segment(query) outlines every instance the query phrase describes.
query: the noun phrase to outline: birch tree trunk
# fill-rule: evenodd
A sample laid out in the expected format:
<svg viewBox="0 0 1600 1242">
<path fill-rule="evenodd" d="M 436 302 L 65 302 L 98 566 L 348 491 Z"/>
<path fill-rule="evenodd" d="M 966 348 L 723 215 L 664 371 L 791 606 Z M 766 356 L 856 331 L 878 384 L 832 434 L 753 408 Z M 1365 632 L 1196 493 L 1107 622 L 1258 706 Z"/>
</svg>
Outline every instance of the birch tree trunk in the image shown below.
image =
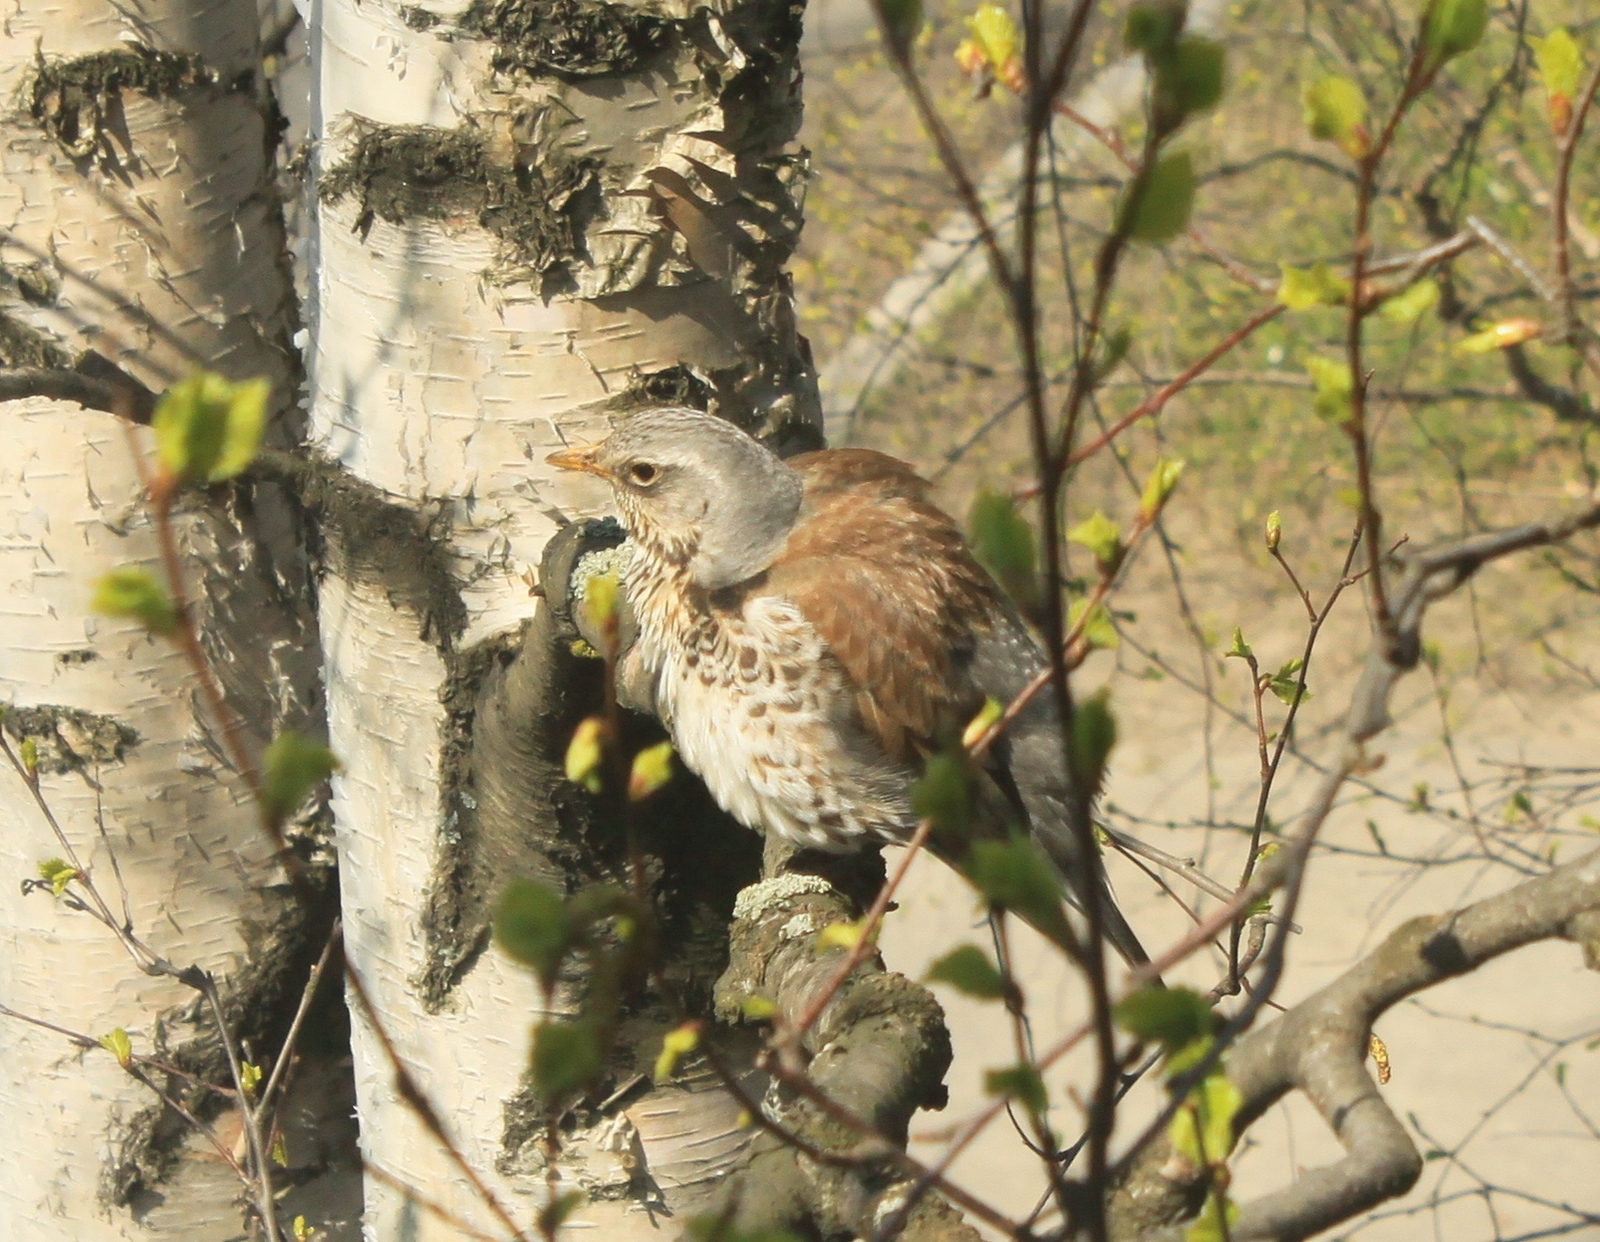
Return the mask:
<svg viewBox="0 0 1600 1242">
<path fill-rule="evenodd" d="M 643 9 L 577 0 L 432 9 L 371 0 L 324 0 L 316 26 L 319 223 L 315 250 L 312 438 L 331 465 L 311 480 L 328 545 L 321 614 L 332 745 L 344 763 L 334 794 L 349 955 L 400 1058 L 426 1089 L 465 1161 L 524 1224 L 553 1188 L 588 1192 L 576 1222 L 609 1239 L 660 1235 L 655 1208 L 681 1213 L 705 1201 L 744 1146 L 733 1102 L 709 1087 L 651 1091 L 648 1071 L 672 1018 L 661 997 L 645 997 L 627 1017 L 604 1095 L 565 1117 L 557 1169 L 547 1168 L 537 1104 L 524 1084 L 530 1026 L 539 1002 L 531 975 L 486 946 L 489 909 L 507 878 L 538 875 L 564 888 L 625 873 L 617 836 L 559 776 L 569 728 L 596 704 L 597 669 L 574 658 L 556 599 L 537 609 L 531 588 L 547 542 L 564 523 L 600 509 L 601 492 L 545 467 L 548 451 L 603 436 L 612 417 L 661 400 L 702 404 L 754 430 L 815 443 L 819 417 L 806 348 L 794 331 L 784 265 L 799 229 L 802 155 L 790 146 L 798 124 L 798 7 L 767 0 Z M 759 875 L 759 842 L 704 807 L 668 807 L 649 851 L 667 938 L 665 969 L 704 1010 L 723 962 L 734 891 Z M 377 1028 L 354 1004 L 354 1047 L 364 1157 L 386 1176 L 367 1180 L 368 1236 L 456 1236 L 389 1183 L 389 1174 L 477 1228 L 494 1216 L 398 1089 Z"/>
<path fill-rule="evenodd" d="M 0 572 L 8 621 L 0 641 L 0 685 L 8 743 L 38 748 L 42 795 L 63 829 L 59 840 L 9 764 L 0 773 L 0 1004 L 94 1038 L 123 1026 L 136 1053 L 155 1054 L 213 1081 L 226 1081 L 219 1035 L 188 986 L 140 973 L 111 930 L 43 890 L 19 887 L 49 857 L 75 856 L 131 931 L 180 966 L 196 965 L 218 976 L 235 1032 L 265 1051 L 276 1005 L 301 986 L 293 971 L 307 915 L 290 897 L 237 775 L 221 757 L 214 722 L 197 705 L 194 678 L 177 651 L 127 622 L 99 620 L 88 609 L 94 579 L 120 565 L 158 566 L 158 549 L 131 452 L 130 423 L 111 408 L 147 418 L 154 391 L 202 363 L 236 377 L 269 375 L 279 410 L 292 407 L 297 369 L 287 342 L 295 324 L 278 207 L 266 164 L 271 133 L 256 86 L 256 10 L 248 0 L 153 0 L 134 9 L 99 0 L 11 7 L 0 35 L 0 96 L 8 105 L 0 195 L 0 383 L 8 400 L 0 405 Z M 0 1034 L 0 1235 L 37 1242 L 169 1236 L 200 1240 L 238 1235 L 237 1184 L 216 1159 L 190 1161 L 193 1134 L 107 1055 L 6 1015 Z M 238 488 L 196 497 L 179 517 L 200 629 L 253 749 L 285 723 L 316 732 L 316 666 L 301 655 L 314 642 L 292 514 L 276 490 Z"/>
</svg>

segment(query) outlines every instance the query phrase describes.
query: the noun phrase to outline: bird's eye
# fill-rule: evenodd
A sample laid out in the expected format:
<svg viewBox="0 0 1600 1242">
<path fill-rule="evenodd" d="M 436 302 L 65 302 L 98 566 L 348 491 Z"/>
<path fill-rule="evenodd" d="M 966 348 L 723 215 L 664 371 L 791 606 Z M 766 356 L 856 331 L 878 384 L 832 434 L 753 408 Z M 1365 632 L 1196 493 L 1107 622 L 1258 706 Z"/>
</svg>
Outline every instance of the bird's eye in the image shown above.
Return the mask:
<svg viewBox="0 0 1600 1242">
<path fill-rule="evenodd" d="M 659 473 L 657 467 L 647 462 L 635 462 L 629 468 L 629 477 L 636 484 L 643 486 L 648 486 L 657 480 Z"/>
</svg>

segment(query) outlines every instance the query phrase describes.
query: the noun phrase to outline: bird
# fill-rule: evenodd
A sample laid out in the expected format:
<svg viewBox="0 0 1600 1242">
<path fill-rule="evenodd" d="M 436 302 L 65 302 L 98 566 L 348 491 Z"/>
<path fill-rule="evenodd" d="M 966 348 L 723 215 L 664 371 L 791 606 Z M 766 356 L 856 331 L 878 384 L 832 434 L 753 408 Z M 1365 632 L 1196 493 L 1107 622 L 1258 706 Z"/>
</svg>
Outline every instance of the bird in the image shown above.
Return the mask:
<svg viewBox="0 0 1600 1242">
<path fill-rule="evenodd" d="M 990 698 L 1008 704 L 1049 662 L 1044 650 L 1007 596 L 972 552 L 957 523 L 930 500 L 931 486 L 905 462 L 868 448 L 823 449 L 784 459 L 727 420 L 693 408 L 665 406 L 636 411 L 600 443 L 550 453 L 548 464 L 605 479 L 632 545 L 621 584 L 638 632 L 627 658 L 638 663 L 678 753 L 720 806 L 743 824 L 810 848 L 839 853 L 909 838 L 918 822 L 911 794 L 928 758 L 946 748 Z M 975 829 L 1002 838 L 1013 825 L 1030 833 L 1054 867 L 1065 898 L 1082 910 L 1090 884 L 1098 888 L 1104 933 L 1131 967 L 1150 960 L 1113 900 L 1098 856 L 1085 860 L 1069 822 L 1071 784 L 1061 741 L 1059 701 L 1047 685 L 983 756 Z"/>
</svg>

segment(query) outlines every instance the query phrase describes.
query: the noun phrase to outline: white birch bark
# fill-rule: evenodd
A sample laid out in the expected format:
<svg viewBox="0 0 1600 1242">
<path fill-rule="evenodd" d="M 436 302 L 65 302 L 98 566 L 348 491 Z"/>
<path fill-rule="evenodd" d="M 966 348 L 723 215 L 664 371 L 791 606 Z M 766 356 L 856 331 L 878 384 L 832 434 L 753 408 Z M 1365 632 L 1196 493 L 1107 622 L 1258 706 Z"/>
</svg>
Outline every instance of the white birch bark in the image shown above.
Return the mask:
<svg viewBox="0 0 1600 1242">
<path fill-rule="evenodd" d="M 91 348 L 157 391 L 201 361 L 235 376 L 270 375 L 287 401 L 289 292 L 281 264 L 282 240 L 266 170 L 263 116 L 253 92 L 256 14 L 251 3 L 161 0 L 132 9 L 98 0 L 14 5 L 0 31 L 0 97 L 9 102 L 0 178 L 2 362 L 64 367 Z M 65 402 L 35 397 L 0 404 L 0 587 L 7 623 L 0 638 L 0 687 L 12 746 L 32 735 L 41 749 L 43 790 L 69 841 L 110 903 L 158 953 L 217 974 L 226 994 L 241 967 L 255 984 L 271 967 L 257 958 L 288 914 L 282 879 L 238 778 L 221 759 L 211 724 L 196 707 L 194 678 L 175 649 L 126 622 L 97 619 L 88 609 L 94 579 L 119 565 L 160 566 L 123 419 Z M 239 1216 L 226 1183 L 202 1212 L 189 1173 L 213 1185 L 218 1162 L 182 1163 L 177 1184 L 155 1185 L 156 1156 L 173 1141 L 150 1142 L 154 1099 L 104 1052 L 82 1052 L 59 1035 L 0 1016 L 0 1237 L 83 1242 L 163 1235 L 205 1240 L 238 1234 Z M 215 1047 L 214 1026 L 187 1016 L 196 994 L 173 979 L 142 976 L 109 930 L 42 891 L 23 896 L 18 882 L 64 851 L 9 764 L 0 776 L 0 1004 L 94 1037 L 124 1026 L 136 1052 L 181 1057 L 197 1037 Z M 242 524 L 200 505 L 180 519 L 207 641 L 230 663 L 224 682 L 256 745 L 280 718 L 305 706 L 289 674 L 309 634 L 297 630 Z M 40 73 L 67 85 L 42 97 L 42 121 L 29 113 Z M 104 74 L 152 74 L 117 89 Z M 199 57 L 182 71 L 159 53 Z"/>
<path fill-rule="evenodd" d="M 665 8 L 676 24 L 647 70 L 583 75 L 493 70 L 491 42 L 460 29 L 472 21 L 458 10 L 422 16 L 375 0 L 323 0 L 315 27 L 321 183 L 344 191 L 323 207 L 316 243 L 312 428 L 315 445 L 390 503 L 431 517 L 451 556 L 450 602 L 402 606 L 391 576 L 405 568 L 372 564 L 359 532 L 335 533 L 320 605 L 332 744 L 345 766 L 333 783 L 348 947 L 400 1056 L 424 1085 L 464 1156 L 524 1224 L 546 1197 L 545 1175 L 506 1148 L 504 1111 L 521 1086 L 538 995 L 529 972 L 489 949 L 432 1013 L 421 981 L 439 971 L 421 921 L 442 859 L 458 844 L 454 818 L 470 809 L 441 783 L 443 691 L 464 650 L 515 629 L 534 609 L 526 577 L 561 520 L 600 511 L 601 492 L 545 467 L 547 452 L 604 435 L 610 410 L 638 376 L 676 368 L 706 383 L 714 405 L 749 425 L 803 418 L 813 408 L 778 269 L 790 246 L 785 119 L 723 112 L 711 76 L 735 74 L 750 56 L 719 17 Z M 568 1137 L 557 1182 L 592 1193 L 573 1225 L 609 1239 L 655 1236 L 660 1227 L 634 1193 L 641 1155 L 663 1193 L 738 1149 L 733 1106 L 715 1092 L 696 1097 L 699 1114 L 674 1120 L 689 1093 L 675 1092 Z M 518 159 L 553 181 L 577 160 L 595 160 L 592 207 L 570 215 L 583 241 L 544 266 L 487 229 L 457 174 L 428 195 L 408 189 L 382 206 L 395 181 L 363 180 L 382 161 L 395 177 L 421 146 L 437 153 L 464 136 L 502 173 Z M 393 1073 L 370 1025 L 354 1015 L 354 1048 L 364 1157 L 481 1229 L 493 1218 L 396 1090 Z M 387 1186 L 368 1179 L 366 1229 L 372 1238 L 455 1236 Z M 680 1133 L 656 1143 L 651 1127 Z"/>
</svg>

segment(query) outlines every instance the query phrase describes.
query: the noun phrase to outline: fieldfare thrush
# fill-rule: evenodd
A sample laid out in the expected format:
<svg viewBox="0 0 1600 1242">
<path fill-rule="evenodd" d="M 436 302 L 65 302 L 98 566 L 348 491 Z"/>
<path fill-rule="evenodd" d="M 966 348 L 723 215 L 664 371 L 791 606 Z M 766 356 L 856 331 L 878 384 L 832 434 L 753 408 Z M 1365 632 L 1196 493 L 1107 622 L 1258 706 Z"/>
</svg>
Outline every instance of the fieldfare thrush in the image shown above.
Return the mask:
<svg viewBox="0 0 1600 1242">
<path fill-rule="evenodd" d="M 637 413 L 599 445 L 556 452 L 549 463 L 607 479 L 633 546 L 622 581 L 639 633 L 626 659 L 641 661 L 657 710 L 684 761 L 724 809 L 745 824 L 824 851 L 849 851 L 874 841 L 904 841 L 917 824 L 910 793 L 927 757 L 959 733 L 990 697 L 1009 703 L 1048 659 L 1003 592 L 974 557 L 955 522 L 927 499 L 931 487 L 903 462 L 869 449 L 822 450 L 783 460 L 725 420 L 687 408 L 658 408 Z M 1098 886 L 1106 934 L 1131 965 L 1149 960 L 1110 896 L 1098 858 L 1083 860 L 1068 821 L 1069 789 L 1055 692 L 1048 689 L 1034 698 L 983 760 L 974 832 L 1003 835 L 1009 823 L 1027 827 L 1060 874 L 1064 895 L 1081 909 L 1085 885 Z"/>
</svg>

